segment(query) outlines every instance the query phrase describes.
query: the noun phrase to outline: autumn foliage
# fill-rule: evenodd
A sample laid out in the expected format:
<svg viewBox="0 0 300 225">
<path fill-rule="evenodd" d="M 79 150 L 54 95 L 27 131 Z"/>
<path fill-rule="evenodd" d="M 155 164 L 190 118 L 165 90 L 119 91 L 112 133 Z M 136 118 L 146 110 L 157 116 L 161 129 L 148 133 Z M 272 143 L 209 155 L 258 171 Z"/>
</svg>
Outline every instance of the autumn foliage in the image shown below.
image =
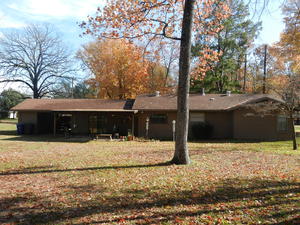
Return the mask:
<svg viewBox="0 0 300 225">
<path fill-rule="evenodd" d="M 280 41 L 274 45 L 270 49 L 270 54 L 273 59 L 273 62 L 271 61 L 273 65 L 274 73 L 285 75 L 294 76 L 299 76 L 300 70 L 300 2 L 297 0 L 290 0 L 286 2 L 286 3 L 283 9 L 285 28 L 281 34 Z"/>
<path fill-rule="evenodd" d="M 125 40 L 105 40 L 101 41 L 95 41 L 85 46 L 78 54 L 78 55 L 93 73 L 94 77 L 87 82 L 96 89 L 98 89 L 98 98 L 122 99 L 133 98 L 139 94 L 148 93 L 152 93 L 156 90 L 163 91 L 167 91 L 168 88 L 164 86 L 165 83 L 163 74 L 159 74 L 159 65 L 151 63 L 145 59 L 143 50 L 132 43 Z M 161 68 L 161 73 L 164 73 L 163 68 Z"/>
<path fill-rule="evenodd" d="M 153 62 L 148 62 L 148 79 L 144 81 L 148 83 L 146 84 L 147 88 L 147 93 L 155 93 L 155 91 L 159 91 L 163 94 L 169 93 L 173 93 L 176 86 L 174 78 L 168 74 L 168 70 L 165 66 L 161 65 L 159 60 L 157 60 Z"/>
<path fill-rule="evenodd" d="M 180 36 L 182 27 L 184 0 L 145 0 L 147 1 L 130 0 L 126 1 L 122 0 L 112 0 L 102 9 L 98 8 L 96 16 L 92 17 L 88 17 L 88 21 L 82 23 L 81 27 L 85 30 L 84 34 L 91 34 L 101 39 L 110 38 L 117 39 L 119 38 L 132 40 L 133 39 L 152 41 L 163 38 L 167 38 L 173 40 L 181 40 Z M 197 79 L 202 79 L 209 67 L 207 62 L 216 61 L 221 54 L 209 48 L 209 43 L 213 38 L 222 28 L 221 21 L 230 15 L 230 11 L 225 1 L 215 0 L 197 0 L 194 14 L 193 33 L 193 41 L 200 37 L 205 39 L 205 43 L 199 53 L 199 58 L 193 71 L 192 76 Z"/>
<path fill-rule="evenodd" d="M 285 29 L 281 36 L 281 40 L 280 40 L 279 44 L 282 48 L 282 52 L 285 56 L 287 60 L 291 62 L 291 69 L 299 74 L 300 70 L 300 1 L 298 0 L 288 0 L 283 9 L 283 13 L 285 14 L 284 23 L 285 21 Z"/>
<path fill-rule="evenodd" d="M 290 90 L 295 88 L 295 93 L 292 94 L 298 99 L 299 99 L 300 80 L 300 12 L 300 2 L 297 0 L 288 0 L 284 6 L 283 9 L 285 28 L 281 34 L 280 41 L 275 44 L 269 48 L 268 53 L 268 59 L 267 59 L 269 66 L 268 70 L 269 80 L 269 85 L 274 90 L 281 93 L 281 95 L 286 95 L 290 96 L 291 94 L 287 94 Z"/>
</svg>

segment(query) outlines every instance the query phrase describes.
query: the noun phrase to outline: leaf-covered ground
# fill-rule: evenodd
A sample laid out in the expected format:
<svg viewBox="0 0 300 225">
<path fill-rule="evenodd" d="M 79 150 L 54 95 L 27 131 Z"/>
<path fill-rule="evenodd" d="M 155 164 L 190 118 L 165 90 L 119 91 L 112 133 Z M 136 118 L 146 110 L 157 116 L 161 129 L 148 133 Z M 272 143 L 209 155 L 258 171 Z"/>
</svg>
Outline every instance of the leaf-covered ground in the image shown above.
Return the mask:
<svg viewBox="0 0 300 225">
<path fill-rule="evenodd" d="M 115 142 L 89 141 L 85 138 L 57 139 L 50 137 L 19 137 L 15 135 L 14 124 L 0 123 L 0 224 L 144 224 L 300 224 L 300 152 L 291 150 L 291 142 L 240 143 L 236 142 L 190 143 L 190 152 L 193 163 L 187 166 L 164 165 L 172 156 L 174 143 L 168 142 Z"/>
</svg>

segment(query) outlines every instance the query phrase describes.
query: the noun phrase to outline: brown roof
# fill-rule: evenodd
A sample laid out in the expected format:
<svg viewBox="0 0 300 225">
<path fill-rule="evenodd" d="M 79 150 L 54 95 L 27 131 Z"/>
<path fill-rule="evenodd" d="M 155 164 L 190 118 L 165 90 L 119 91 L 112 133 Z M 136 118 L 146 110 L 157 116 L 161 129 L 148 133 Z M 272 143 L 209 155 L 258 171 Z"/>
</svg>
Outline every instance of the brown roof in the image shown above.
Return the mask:
<svg viewBox="0 0 300 225">
<path fill-rule="evenodd" d="M 232 94 L 229 96 L 222 94 L 207 94 L 204 96 L 200 94 L 190 94 L 189 99 L 190 106 L 190 110 L 209 111 L 213 111 L 232 110 L 245 104 L 255 102 L 259 102 L 267 100 L 280 101 L 274 97 L 269 95 L 255 94 Z M 150 95 L 143 95 L 137 97 L 134 104 L 133 109 L 136 110 L 177 110 L 177 96 L 173 95 L 158 96 Z"/>
<path fill-rule="evenodd" d="M 121 111 L 146 110 L 170 110 L 175 111 L 177 108 L 177 97 L 174 95 L 166 95 L 157 97 L 153 95 L 143 95 L 137 97 L 136 100 L 114 100 L 92 99 L 27 99 L 10 110 L 17 111 Z M 281 101 L 269 95 L 255 94 L 232 94 L 228 96 L 220 94 L 207 94 L 203 96 L 200 94 L 190 94 L 189 100 L 190 104 L 190 110 L 209 111 L 215 111 L 232 110 L 248 103 L 265 101 L 266 100 Z"/>
<path fill-rule="evenodd" d="M 11 109 L 17 111 L 131 111 L 133 102 L 132 100 L 114 100 L 92 99 L 27 99 L 21 103 Z"/>
</svg>

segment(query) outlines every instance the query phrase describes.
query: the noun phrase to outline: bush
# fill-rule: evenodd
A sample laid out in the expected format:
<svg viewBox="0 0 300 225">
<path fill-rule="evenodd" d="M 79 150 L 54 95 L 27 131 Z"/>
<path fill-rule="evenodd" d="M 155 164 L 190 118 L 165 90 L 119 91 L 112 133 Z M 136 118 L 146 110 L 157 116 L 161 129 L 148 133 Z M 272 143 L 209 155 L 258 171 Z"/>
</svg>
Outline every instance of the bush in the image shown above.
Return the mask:
<svg viewBox="0 0 300 225">
<path fill-rule="evenodd" d="M 7 119 L 8 117 L 8 112 L 3 112 L 5 111 L 1 112 L 0 113 L 0 119 Z"/>
<path fill-rule="evenodd" d="M 192 137 L 195 139 L 199 140 L 200 139 L 208 139 L 212 137 L 213 131 L 213 126 L 207 123 L 203 122 L 196 122 L 198 123 L 193 123 L 191 129 L 192 133 Z"/>
</svg>

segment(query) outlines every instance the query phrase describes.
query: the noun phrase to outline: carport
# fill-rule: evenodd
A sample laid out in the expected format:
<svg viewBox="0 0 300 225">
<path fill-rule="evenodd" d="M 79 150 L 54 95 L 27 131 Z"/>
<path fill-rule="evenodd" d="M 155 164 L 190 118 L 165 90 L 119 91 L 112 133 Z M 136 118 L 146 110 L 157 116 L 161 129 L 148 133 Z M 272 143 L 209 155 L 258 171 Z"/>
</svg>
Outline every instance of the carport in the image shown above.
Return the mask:
<svg viewBox="0 0 300 225">
<path fill-rule="evenodd" d="M 137 110 L 131 110 L 134 100 L 114 100 L 92 99 L 28 99 L 13 108 L 14 111 L 18 111 L 19 123 L 30 123 L 35 125 L 35 134 L 53 134 L 54 136 L 58 134 L 63 134 L 66 130 L 70 130 L 74 134 L 86 135 L 93 134 L 111 134 L 116 133 L 122 136 L 132 135 L 135 134 L 135 116 Z"/>
</svg>

